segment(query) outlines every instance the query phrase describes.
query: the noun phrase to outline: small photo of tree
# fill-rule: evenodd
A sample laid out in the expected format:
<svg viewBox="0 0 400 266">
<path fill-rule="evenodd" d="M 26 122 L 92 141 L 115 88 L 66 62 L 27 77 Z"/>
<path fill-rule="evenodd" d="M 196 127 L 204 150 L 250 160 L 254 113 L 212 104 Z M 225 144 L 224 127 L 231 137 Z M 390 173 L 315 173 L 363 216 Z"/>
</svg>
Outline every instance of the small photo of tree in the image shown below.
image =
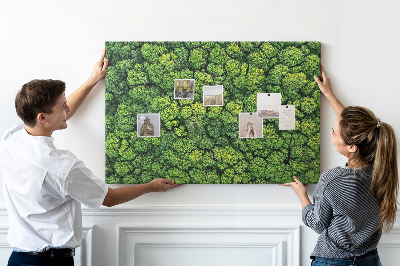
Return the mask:
<svg viewBox="0 0 400 266">
<path fill-rule="evenodd" d="M 174 99 L 189 99 L 193 100 L 194 98 L 195 84 L 195 80 L 193 79 L 176 79 L 174 85 Z"/>
</svg>

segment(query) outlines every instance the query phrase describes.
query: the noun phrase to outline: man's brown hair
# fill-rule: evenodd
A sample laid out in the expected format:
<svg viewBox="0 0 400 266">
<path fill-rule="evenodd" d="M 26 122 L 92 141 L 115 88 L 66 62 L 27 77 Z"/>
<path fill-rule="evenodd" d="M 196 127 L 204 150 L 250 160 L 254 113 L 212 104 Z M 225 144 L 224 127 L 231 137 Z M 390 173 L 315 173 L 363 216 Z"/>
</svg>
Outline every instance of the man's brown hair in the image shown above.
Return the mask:
<svg viewBox="0 0 400 266">
<path fill-rule="evenodd" d="M 36 118 L 39 113 L 46 113 L 50 114 L 52 112 L 52 108 L 55 104 L 57 99 L 65 92 L 65 82 L 58 80 L 50 80 L 52 79 L 41 80 L 35 79 L 23 85 L 21 89 L 17 94 L 15 100 L 15 106 L 17 114 L 23 121 L 27 125 L 32 127 L 36 125 Z"/>
</svg>

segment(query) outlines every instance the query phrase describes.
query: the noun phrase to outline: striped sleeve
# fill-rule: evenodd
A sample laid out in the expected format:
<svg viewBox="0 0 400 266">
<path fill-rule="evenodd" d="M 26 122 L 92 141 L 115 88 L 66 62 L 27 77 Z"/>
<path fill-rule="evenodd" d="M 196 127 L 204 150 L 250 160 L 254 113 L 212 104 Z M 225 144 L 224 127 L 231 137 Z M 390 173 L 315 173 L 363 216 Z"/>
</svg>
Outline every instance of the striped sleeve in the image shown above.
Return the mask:
<svg viewBox="0 0 400 266">
<path fill-rule="evenodd" d="M 309 204 L 305 206 L 302 212 L 302 218 L 305 225 L 309 227 L 317 233 L 319 234 L 323 232 L 329 225 L 332 219 L 333 209 L 332 205 L 327 198 L 323 196 L 326 187 L 323 183 L 319 187 L 317 186 L 316 190 L 313 197 L 314 204 Z"/>
<path fill-rule="evenodd" d="M 373 166 L 366 166 L 354 169 L 345 167 L 337 167 L 322 173 L 313 195 L 313 203 L 304 207 L 302 213 L 302 218 L 305 225 L 309 227 L 320 235 L 312 255 L 327 258 L 343 258 L 362 255 L 376 248 L 381 235 L 381 231 L 378 225 L 380 217 L 380 210 L 375 198 L 370 189 L 372 177 Z"/>
</svg>

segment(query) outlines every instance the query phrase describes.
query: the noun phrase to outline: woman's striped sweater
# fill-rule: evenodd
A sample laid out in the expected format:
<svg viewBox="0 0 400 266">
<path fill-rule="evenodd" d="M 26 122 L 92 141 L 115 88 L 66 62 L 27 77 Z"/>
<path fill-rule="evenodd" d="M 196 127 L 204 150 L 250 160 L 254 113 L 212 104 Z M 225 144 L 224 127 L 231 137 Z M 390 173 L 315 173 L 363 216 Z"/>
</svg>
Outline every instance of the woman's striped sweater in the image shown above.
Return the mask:
<svg viewBox="0 0 400 266">
<path fill-rule="evenodd" d="M 314 204 L 310 204 L 304 207 L 302 214 L 303 222 L 320 235 L 314 250 L 311 255 L 326 258 L 345 258 L 362 255 L 376 248 L 381 236 L 381 231 L 378 227 L 380 216 L 380 211 L 377 202 L 370 189 L 372 174 L 372 166 L 364 166 L 364 167 L 353 169 L 345 167 L 337 167 L 327 171 L 322 174 L 314 192 L 313 197 Z"/>
</svg>

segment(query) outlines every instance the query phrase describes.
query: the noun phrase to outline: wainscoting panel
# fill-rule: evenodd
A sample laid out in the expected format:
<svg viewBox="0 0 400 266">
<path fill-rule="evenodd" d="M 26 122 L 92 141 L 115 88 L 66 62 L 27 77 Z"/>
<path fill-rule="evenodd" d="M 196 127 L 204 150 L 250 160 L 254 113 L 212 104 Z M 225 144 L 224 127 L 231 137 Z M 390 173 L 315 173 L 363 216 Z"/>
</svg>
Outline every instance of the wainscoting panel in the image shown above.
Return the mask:
<svg viewBox="0 0 400 266">
<path fill-rule="evenodd" d="M 300 225 L 282 227 L 274 226 L 265 227 L 261 226 L 215 227 L 206 226 L 188 227 L 173 227 L 121 225 L 119 229 L 119 265 L 133 265 L 137 266 L 154 265 L 189 265 L 193 266 L 208 265 L 238 265 L 270 266 L 287 265 L 299 266 Z"/>
<path fill-rule="evenodd" d="M 378 246 L 378 251 L 383 265 L 400 265 L 400 227 L 394 227 L 389 234 L 384 234 L 382 237 L 380 242 Z"/>
<path fill-rule="evenodd" d="M 83 229 L 82 236 L 83 238 L 81 247 L 77 248 L 75 251 L 75 266 L 92 266 L 92 254 L 93 256 L 92 247 L 92 232 L 93 226 L 84 226 Z M 12 248 L 9 245 L 7 239 L 8 226 L 0 226 L 0 266 L 4 266 L 7 265 L 8 260 L 12 252 Z"/>
<path fill-rule="evenodd" d="M 167 266 L 176 265 L 201 266 L 205 265 L 210 266 L 240 266 L 244 265 L 259 266 L 305 266 L 310 265 L 309 257 L 319 236 L 301 223 L 301 212 L 300 208 L 242 206 L 238 207 L 187 207 L 128 207 L 105 208 L 95 211 L 83 209 L 83 241 L 82 246 L 76 249 L 75 266 Z M 381 258 L 382 264 L 386 266 L 397 266 L 400 259 L 400 218 L 398 215 L 396 225 L 389 234 L 383 235 L 378 248 Z M 5 266 L 12 251 L 7 241 L 8 219 L 6 210 L 0 206 L 0 266 Z"/>
<path fill-rule="evenodd" d="M 258 266 L 277 265 L 277 258 L 282 259 L 282 252 L 281 245 L 261 245 L 226 245 L 222 244 L 218 245 L 193 245 L 189 244 L 183 245 L 157 245 L 139 244 L 135 247 L 134 266 L 151 265 L 208 265 L 212 266 L 227 265 L 249 265 Z"/>
<path fill-rule="evenodd" d="M 8 226 L 4 225 L 1 225 L 0 228 L 0 266 L 7 265 L 8 260 L 12 252 L 12 248 L 9 245 L 7 239 Z"/>
<path fill-rule="evenodd" d="M 80 247 L 75 250 L 75 259 L 74 257 L 75 262 L 75 266 L 91 266 L 92 264 L 93 249 L 92 244 L 92 238 L 93 230 L 94 226 L 83 226 L 82 240 L 82 244 L 81 247 Z"/>
</svg>

